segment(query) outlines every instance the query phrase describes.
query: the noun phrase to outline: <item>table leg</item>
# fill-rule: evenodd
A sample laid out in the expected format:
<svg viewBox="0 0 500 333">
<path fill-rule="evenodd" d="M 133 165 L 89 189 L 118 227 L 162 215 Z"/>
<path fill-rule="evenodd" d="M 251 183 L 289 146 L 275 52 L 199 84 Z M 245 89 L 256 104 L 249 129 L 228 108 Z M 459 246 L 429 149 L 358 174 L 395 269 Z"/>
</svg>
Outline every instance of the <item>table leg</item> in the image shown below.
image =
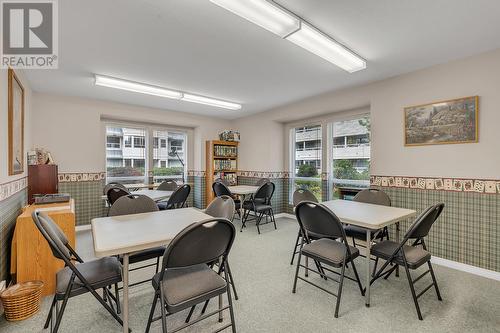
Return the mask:
<svg viewBox="0 0 500 333">
<path fill-rule="evenodd" d="M 366 287 L 365 296 L 365 304 L 368 308 L 370 305 L 370 289 L 371 271 L 370 267 L 371 257 L 371 231 L 368 229 L 366 229 L 366 278 L 365 283 Z"/>
<path fill-rule="evenodd" d="M 245 194 L 241 194 L 239 195 L 240 199 L 240 219 L 242 223 L 243 219 L 243 215 L 244 213 L 243 204 L 244 202 L 246 197 Z"/>
<path fill-rule="evenodd" d="M 123 257 L 122 271 L 123 289 L 123 298 L 122 296 L 123 302 L 122 310 L 123 330 L 124 333 L 128 333 L 128 324 L 129 308 L 128 304 L 129 292 L 129 254 L 124 254 Z"/>
<path fill-rule="evenodd" d="M 399 244 L 400 242 L 400 224 L 398 221 L 396 224 L 396 243 Z M 396 273 L 396 277 L 399 277 L 399 265 L 397 265 L 395 275 Z"/>
</svg>

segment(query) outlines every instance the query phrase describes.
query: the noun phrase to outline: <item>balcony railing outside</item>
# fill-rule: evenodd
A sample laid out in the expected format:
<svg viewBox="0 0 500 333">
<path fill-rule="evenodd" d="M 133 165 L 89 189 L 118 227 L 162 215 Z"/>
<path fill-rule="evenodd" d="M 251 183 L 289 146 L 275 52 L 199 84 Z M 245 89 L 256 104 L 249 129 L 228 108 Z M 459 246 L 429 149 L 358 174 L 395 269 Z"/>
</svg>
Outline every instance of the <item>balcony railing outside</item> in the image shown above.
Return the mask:
<svg viewBox="0 0 500 333">
<path fill-rule="evenodd" d="M 333 145 L 333 159 L 357 159 L 370 158 L 371 149 L 369 144 L 349 144 L 345 145 Z"/>
</svg>

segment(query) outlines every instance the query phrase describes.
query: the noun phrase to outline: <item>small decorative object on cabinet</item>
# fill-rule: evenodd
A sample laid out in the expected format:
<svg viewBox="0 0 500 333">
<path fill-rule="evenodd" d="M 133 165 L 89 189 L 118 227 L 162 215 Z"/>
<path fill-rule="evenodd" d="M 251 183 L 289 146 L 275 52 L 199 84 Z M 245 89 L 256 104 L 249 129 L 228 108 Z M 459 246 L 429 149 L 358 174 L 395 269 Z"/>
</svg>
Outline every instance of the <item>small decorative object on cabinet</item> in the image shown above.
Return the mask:
<svg viewBox="0 0 500 333">
<path fill-rule="evenodd" d="M 238 157 L 238 142 L 232 141 L 228 141 L 208 140 L 206 143 L 206 193 L 207 203 L 211 202 L 213 198 L 212 183 L 218 178 L 224 179 L 231 185 L 237 185 Z"/>
<path fill-rule="evenodd" d="M 42 164 L 38 165 L 28 165 L 28 200 L 29 204 L 34 203 L 34 194 L 53 194 L 58 193 L 58 169 L 57 165 L 51 164 Z"/>
</svg>

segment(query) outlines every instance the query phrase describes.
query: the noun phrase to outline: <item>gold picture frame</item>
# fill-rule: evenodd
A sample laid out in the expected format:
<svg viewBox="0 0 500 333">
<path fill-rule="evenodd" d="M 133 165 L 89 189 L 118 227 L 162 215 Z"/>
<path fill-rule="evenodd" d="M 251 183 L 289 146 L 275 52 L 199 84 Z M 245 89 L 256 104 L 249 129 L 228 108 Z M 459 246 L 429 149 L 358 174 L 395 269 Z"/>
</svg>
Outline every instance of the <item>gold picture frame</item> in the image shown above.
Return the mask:
<svg viewBox="0 0 500 333">
<path fill-rule="evenodd" d="M 13 70 L 9 68 L 8 71 L 8 164 L 8 171 L 9 175 L 13 175 L 22 174 L 24 171 L 24 110 L 25 100 L 24 89 L 20 81 Z"/>
<path fill-rule="evenodd" d="M 407 107 L 404 108 L 404 146 L 415 146 L 448 144 L 477 143 L 479 136 L 478 129 L 479 95 L 460 98 Z"/>
</svg>

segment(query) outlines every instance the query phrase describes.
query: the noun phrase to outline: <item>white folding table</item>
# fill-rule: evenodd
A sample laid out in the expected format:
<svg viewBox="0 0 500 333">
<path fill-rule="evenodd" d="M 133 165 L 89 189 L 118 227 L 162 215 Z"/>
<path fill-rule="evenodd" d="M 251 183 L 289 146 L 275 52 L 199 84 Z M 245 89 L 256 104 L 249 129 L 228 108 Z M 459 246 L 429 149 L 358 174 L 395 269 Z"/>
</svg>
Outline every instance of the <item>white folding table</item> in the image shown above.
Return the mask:
<svg viewBox="0 0 500 333">
<path fill-rule="evenodd" d="M 231 192 L 231 193 L 235 194 L 239 197 L 241 202 L 240 211 L 241 216 L 243 216 L 243 204 L 247 195 L 255 193 L 259 187 L 260 186 L 240 185 L 233 185 L 235 186 L 230 186 L 228 187 Z"/>
<path fill-rule="evenodd" d="M 131 194 L 136 195 L 144 195 L 149 197 L 155 201 L 161 201 L 167 199 L 172 195 L 173 191 L 153 190 L 143 189 L 145 190 L 139 190 L 131 192 Z M 107 200 L 107 196 L 103 194 L 102 198 L 103 200 Z"/>
<path fill-rule="evenodd" d="M 192 223 L 201 221 L 212 217 L 195 208 L 181 208 L 183 209 L 166 210 L 157 212 L 98 218 L 92 219 L 91 223 L 95 255 L 101 257 L 119 255 L 123 255 L 122 275 L 123 283 L 123 307 L 122 311 L 123 327 L 123 332 L 128 333 L 128 324 L 129 308 L 128 304 L 129 286 L 129 255 L 135 252 L 168 244 L 177 234 Z"/>
<path fill-rule="evenodd" d="M 416 211 L 402 208 L 364 203 L 345 200 L 333 200 L 321 203 L 335 213 L 342 223 L 355 225 L 366 229 L 366 285 L 365 302 L 366 306 L 370 306 L 370 288 L 371 272 L 370 268 L 371 242 L 371 231 L 381 229 L 392 224 L 396 224 L 396 242 L 400 242 L 399 225 L 399 221 L 412 217 L 416 215 Z"/>
</svg>

